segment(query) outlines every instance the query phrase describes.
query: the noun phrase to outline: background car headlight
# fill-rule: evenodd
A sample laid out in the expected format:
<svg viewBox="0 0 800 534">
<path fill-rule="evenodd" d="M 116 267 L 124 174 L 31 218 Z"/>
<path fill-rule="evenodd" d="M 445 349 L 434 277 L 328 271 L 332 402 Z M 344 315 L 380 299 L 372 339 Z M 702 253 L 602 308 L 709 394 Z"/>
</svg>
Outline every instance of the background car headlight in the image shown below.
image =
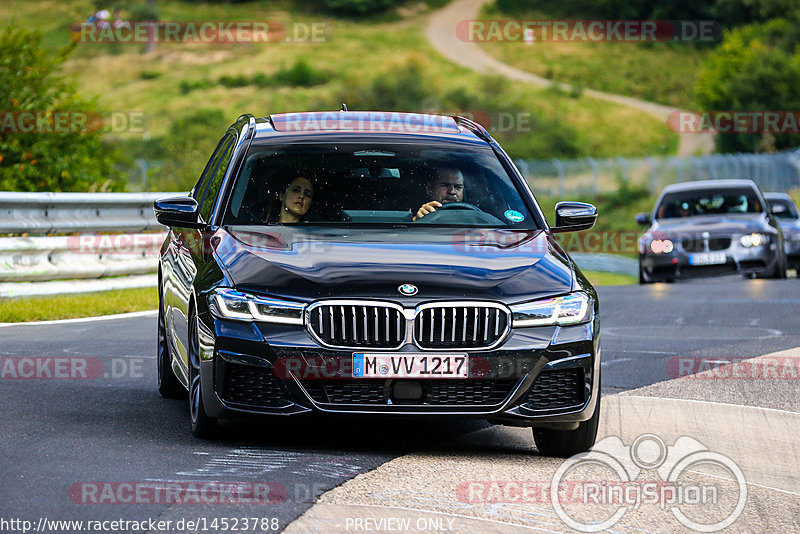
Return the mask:
<svg viewBox="0 0 800 534">
<path fill-rule="evenodd" d="M 674 246 L 672 241 L 668 239 L 661 240 L 657 239 L 650 242 L 650 248 L 652 252 L 656 254 L 665 253 L 669 253 L 674 250 Z"/>
<path fill-rule="evenodd" d="M 740 237 L 740 243 L 742 246 L 747 248 L 752 247 L 757 247 L 767 243 L 767 238 L 765 235 L 757 233 L 752 233 Z"/>
<path fill-rule="evenodd" d="M 258 321 L 275 323 L 304 325 L 304 313 L 305 304 L 301 303 L 253 295 L 228 288 L 221 288 L 213 292 L 209 298 L 209 307 L 213 315 L 222 318 L 246 321 Z"/>
<path fill-rule="evenodd" d="M 563 326 L 579 324 L 590 321 L 593 316 L 593 306 L 591 297 L 580 291 L 561 297 L 530 302 L 511 306 L 512 316 L 512 327 L 525 327 L 558 325 Z"/>
</svg>

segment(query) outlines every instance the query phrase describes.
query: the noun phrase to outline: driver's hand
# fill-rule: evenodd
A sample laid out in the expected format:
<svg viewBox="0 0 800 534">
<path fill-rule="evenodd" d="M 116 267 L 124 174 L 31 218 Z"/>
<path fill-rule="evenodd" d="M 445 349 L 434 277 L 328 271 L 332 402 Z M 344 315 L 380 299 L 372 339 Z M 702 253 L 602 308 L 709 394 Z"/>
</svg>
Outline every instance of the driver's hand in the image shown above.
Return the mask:
<svg viewBox="0 0 800 534">
<path fill-rule="evenodd" d="M 421 206 L 417 213 L 412 220 L 415 221 L 423 217 L 428 214 L 436 211 L 435 207 L 442 207 L 442 204 L 438 201 L 431 201 Z"/>
</svg>

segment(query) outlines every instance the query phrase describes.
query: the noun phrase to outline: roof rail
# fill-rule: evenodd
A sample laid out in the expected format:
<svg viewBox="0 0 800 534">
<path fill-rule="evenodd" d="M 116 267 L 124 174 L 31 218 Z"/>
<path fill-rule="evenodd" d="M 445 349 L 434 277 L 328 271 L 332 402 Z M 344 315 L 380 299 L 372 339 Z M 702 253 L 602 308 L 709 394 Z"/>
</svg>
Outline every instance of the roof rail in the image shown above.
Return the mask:
<svg viewBox="0 0 800 534">
<path fill-rule="evenodd" d="M 246 135 L 251 135 L 254 130 L 256 121 L 254 115 L 249 113 L 246 113 L 239 116 L 233 126 L 237 126 L 246 121 L 248 126 L 241 124 L 241 129 L 246 131 Z"/>
<path fill-rule="evenodd" d="M 453 116 L 453 118 L 459 126 L 463 126 L 471 131 L 477 136 L 482 139 L 490 143 L 494 141 L 494 140 L 488 132 L 483 126 L 478 123 L 471 120 L 465 117 L 459 116 Z"/>
</svg>

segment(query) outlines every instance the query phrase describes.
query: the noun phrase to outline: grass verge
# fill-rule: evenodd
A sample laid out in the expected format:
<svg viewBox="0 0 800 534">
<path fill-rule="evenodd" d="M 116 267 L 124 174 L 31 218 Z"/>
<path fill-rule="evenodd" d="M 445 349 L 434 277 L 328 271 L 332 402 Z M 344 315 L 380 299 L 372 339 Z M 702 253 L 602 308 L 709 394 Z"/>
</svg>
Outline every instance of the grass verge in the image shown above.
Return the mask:
<svg viewBox="0 0 800 534">
<path fill-rule="evenodd" d="M 636 277 L 624 274 L 593 271 L 583 271 L 583 273 L 589 280 L 593 286 L 624 285 L 629 285 L 638 284 L 638 280 Z"/>
<path fill-rule="evenodd" d="M 535 159 L 632 156 L 674 153 L 678 137 L 662 122 L 630 108 L 551 88 L 541 88 L 497 77 L 483 76 L 451 63 L 434 51 L 423 35 L 431 9 L 424 5 L 394 17 L 352 21 L 314 12 L 298 0 L 239 3 L 178 0 L 158 3 L 160 20 L 276 21 L 291 29 L 321 25 L 325 38 L 312 42 L 280 41 L 265 43 L 159 43 L 154 53 L 144 54 L 144 43 L 79 43 L 63 69 L 85 96 L 98 95 L 98 109 L 106 113 L 137 113 L 143 124 L 119 124 L 107 134 L 108 142 L 130 158 L 124 172 L 142 182 L 141 188 L 163 191 L 182 191 L 194 184 L 225 127 L 244 111 L 260 116 L 286 111 L 338 110 L 344 101 L 352 111 L 374 109 L 471 115 L 483 122 L 513 158 Z M 0 16 L 13 24 L 42 29 L 48 46 L 55 48 L 68 42 L 68 22 L 83 20 L 94 10 L 91 0 L 62 3 L 20 0 L 0 7 Z M 152 163 L 144 179 L 134 158 Z"/>
<path fill-rule="evenodd" d="M 105 315 L 157 309 L 157 292 L 155 287 L 78 294 L 62 295 L 47 297 L 30 297 L 15 299 L 0 299 L 0 322 L 22 322 L 63 319 Z"/>
<path fill-rule="evenodd" d="M 712 48 L 708 46 L 697 46 L 690 43 L 670 42 L 635 43 L 631 42 L 535 42 L 529 45 L 519 41 L 501 41 L 497 42 L 481 42 L 480 46 L 487 52 L 502 62 L 552 80 L 611 93 L 626 95 L 681 108 L 691 108 L 694 104 L 694 86 L 700 69 Z M 523 16 L 506 14 L 498 10 L 493 3 L 484 8 L 479 18 L 493 20 L 509 19 L 544 20 L 564 18 L 532 9 Z"/>
</svg>

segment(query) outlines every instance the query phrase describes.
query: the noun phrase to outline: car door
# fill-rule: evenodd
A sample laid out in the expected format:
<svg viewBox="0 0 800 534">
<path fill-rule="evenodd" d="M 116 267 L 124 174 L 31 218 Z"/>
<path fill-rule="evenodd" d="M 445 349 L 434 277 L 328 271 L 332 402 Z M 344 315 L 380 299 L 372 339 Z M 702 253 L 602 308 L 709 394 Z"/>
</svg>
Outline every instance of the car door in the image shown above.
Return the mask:
<svg viewBox="0 0 800 534">
<path fill-rule="evenodd" d="M 164 299 L 166 322 L 172 348 L 185 372 L 187 361 L 188 333 L 188 313 L 192 287 L 197 271 L 190 249 L 201 233 L 198 229 L 179 227 L 172 227 L 168 237 L 170 241 L 168 249 L 169 256 L 166 260 L 164 278 L 169 281 L 165 285 Z M 219 142 L 200 179 L 190 194 L 200 205 L 200 222 L 207 222 L 209 213 L 204 207 L 210 184 L 217 174 L 223 160 L 229 161 L 235 137 L 228 132 Z"/>
</svg>

